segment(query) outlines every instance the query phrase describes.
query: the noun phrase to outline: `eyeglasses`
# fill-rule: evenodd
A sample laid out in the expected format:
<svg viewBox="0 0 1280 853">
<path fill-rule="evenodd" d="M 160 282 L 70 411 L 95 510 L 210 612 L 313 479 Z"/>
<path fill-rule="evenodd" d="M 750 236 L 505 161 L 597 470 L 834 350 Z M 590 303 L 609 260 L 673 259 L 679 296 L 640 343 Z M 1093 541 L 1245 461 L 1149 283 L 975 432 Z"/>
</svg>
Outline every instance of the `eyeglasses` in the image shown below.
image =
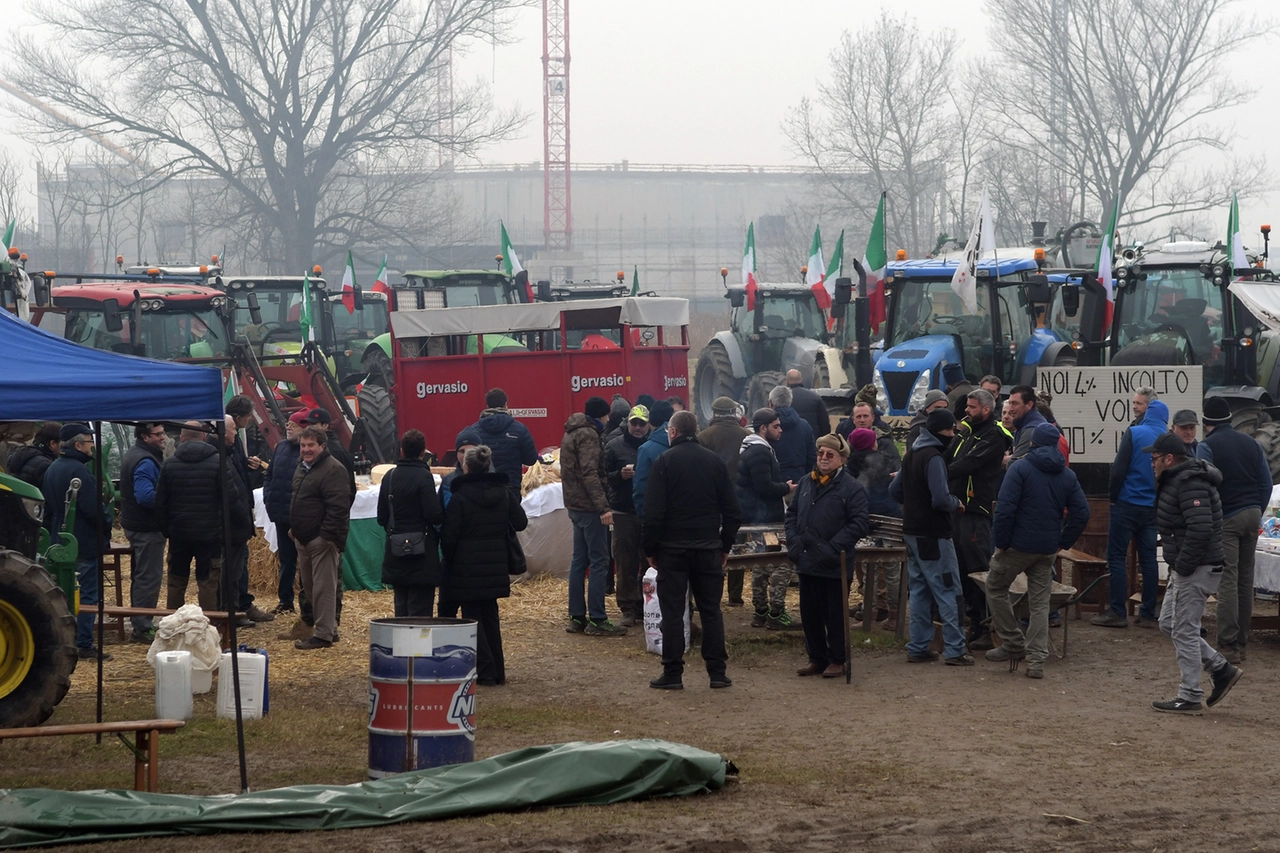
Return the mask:
<svg viewBox="0 0 1280 853">
<path fill-rule="evenodd" d="M 817 451 L 817 457 L 823 459 L 832 459 L 839 458 L 839 454 L 837 452 L 830 450 Z"/>
<path fill-rule="evenodd" d="M 152 431 L 150 434 L 151 437 L 162 437 L 166 434 L 164 429 L 158 429 L 160 430 Z"/>
</svg>

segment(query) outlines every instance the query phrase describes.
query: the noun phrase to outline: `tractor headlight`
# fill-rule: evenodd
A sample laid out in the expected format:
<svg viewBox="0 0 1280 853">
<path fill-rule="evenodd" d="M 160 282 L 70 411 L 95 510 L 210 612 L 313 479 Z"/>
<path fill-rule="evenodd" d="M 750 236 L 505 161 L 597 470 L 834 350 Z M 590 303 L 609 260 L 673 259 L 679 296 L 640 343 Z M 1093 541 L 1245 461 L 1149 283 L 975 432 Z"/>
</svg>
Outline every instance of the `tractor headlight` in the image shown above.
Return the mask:
<svg viewBox="0 0 1280 853">
<path fill-rule="evenodd" d="M 873 371 L 873 383 L 876 395 L 876 408 L 883 413 L 889 413 L 890 407 L 887 391 L 880 371 L 878 368 Z"/>
<path fill-rule="evenodd" d="M 928 369 L 922 371 L 912 389 L 907 408 L 908 414 L 914 415 L 920 411 L 924 406 L 925 398 L 930 388 L 931 371 Z"/>
<path fill-rule="evenodd" d="M 24 497 L 21 500 L 24 510 L 31 519 L 38 524 L 43 523 L 43 513 L 44 503 L 38 500 Z"/>
</svg>

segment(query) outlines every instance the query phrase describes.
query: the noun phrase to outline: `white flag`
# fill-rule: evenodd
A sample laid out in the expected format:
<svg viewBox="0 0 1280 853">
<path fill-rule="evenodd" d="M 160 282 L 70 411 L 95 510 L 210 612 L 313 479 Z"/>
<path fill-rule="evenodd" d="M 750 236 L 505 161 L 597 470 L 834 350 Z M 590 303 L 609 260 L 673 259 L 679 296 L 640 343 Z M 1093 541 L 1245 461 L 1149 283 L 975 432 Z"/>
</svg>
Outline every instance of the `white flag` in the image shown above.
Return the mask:
<svg viewBox="0 0 1280 853">
<path fill-rule="evenodd" d="M 994 254 L 995 248 L 994 228 L 991 213 L 988 191 L 984 188 L 981 198 L 977 217 L 973 225 L 965 250 L 964 258 L 960 262 L 952 278 L 951 287 L 960 298 L 967 314 L 976 314 L 978 310 L 977 301 L 977 263 L 984 253 Z"/>
</svg>

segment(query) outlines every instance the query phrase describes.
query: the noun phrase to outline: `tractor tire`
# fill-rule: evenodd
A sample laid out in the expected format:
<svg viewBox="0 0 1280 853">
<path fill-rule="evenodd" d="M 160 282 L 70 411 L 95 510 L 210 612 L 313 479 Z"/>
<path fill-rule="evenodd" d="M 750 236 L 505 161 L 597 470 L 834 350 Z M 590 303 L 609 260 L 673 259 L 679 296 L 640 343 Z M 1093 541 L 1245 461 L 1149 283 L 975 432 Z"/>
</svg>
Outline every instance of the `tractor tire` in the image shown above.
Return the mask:
<svg viewBox="0 0 1280 853">
<path fill-rule="evenodd" d="M 380 348 L 373 348 L 364 357 L 362 361 L 362 367 L 368 374 L 365 380 L 365 384 L 375 384 L 389 389 L 393 383 L 393 366 L 390 357 Z"/>
<path fill-rule="evenodd" d="M 364 427 L 364 443 L 371 460 L 374 464 L 394 463 L 398 457 L 398 439 L 394 404 L 387 389 L 379 384 L 365 384 L 357 395 L 360 417 Z"/>
<path fill-rule="evenodd" d="M 46 721 L 69 690 L 71 676 L 78 659 L 75 643 L 76 625 L 62 590 L 42 567 L 16 551 L 0 550 L 0 728 L 34 727 Z"/>
<path fill-rule="evenodd" d="M 819 354 L 816 359 L 812 384 L 810 388 L 831 388 L 830 371 L 825 356 Z"/>
<path fill-rule="evenodd" d="M 695 368 L 692 404 L 701 427 L 709 425 L 713 417 L 712 406 L 715 399 L 722 395 L 738 401 L 743 383 L 735 377 L 728 354 L 721 343 L 713 342 L 705 347 L 700 354 Z"/>
<path fill-rule="evenodd" d="M 769 393 L 777 386 L 784 383 L 785 375 L 782 371 L 763 371 L 754 375 L 749 382 L 747 394 L 748 417 L 757 410 L 761 408 L 769 407 Z"/>
<path fill-rule="evenodd" d="M 1263 448 L 1271 473 L 1273 485 L 1280 482 L 1280 424 L 1273 421 L 1260 425 L 1253 436 Z"/>
<path fill-rule="evenodd" d="M 1053 367 L 1076 367 L 1078 363 L 1078 359 L 1076 351 L 1070 348 L 1065 348 L 1054 357 Z"/>
<path fill-rule="evenodd" d="M 1258 403 L 1249 405 L 1232 411 L 1232 425 L 1234 429 L 1247 435 L 1255 436 L 1261 427 L 1271 422 L 1271 418 Z"/>
</svg>

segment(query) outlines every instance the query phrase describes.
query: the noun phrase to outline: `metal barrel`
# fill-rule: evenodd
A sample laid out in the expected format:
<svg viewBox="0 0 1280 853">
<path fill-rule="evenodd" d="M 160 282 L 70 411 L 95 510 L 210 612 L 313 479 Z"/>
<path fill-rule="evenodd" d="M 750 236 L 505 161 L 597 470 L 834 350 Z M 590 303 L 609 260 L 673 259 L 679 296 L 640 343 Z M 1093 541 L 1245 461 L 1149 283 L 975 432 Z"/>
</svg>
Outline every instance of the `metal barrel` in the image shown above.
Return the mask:
<svg viewBox="0 0 1280 853">
<path fill-rule="evenodd" d="M 375 779 L 403 771 L 474 761 L 475 732 L 476 624 L 474 620 L 422 618 L 386 618 L 370 620 L 369 777 Z"/>
</svg>

